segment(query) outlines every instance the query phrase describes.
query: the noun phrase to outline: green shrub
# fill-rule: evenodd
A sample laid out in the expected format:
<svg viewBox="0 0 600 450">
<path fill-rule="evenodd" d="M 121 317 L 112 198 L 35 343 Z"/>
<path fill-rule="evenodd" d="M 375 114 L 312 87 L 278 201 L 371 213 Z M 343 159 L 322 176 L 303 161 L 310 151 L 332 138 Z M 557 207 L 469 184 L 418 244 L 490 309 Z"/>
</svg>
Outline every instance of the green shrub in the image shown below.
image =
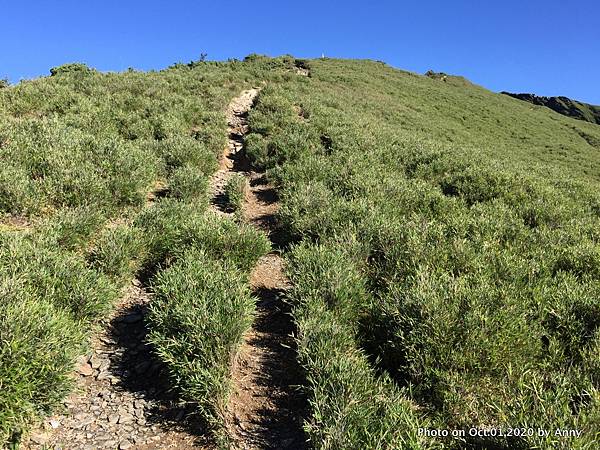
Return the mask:
<svg viewBox="0 0 600 450">
<path fill-rule="evenodd" d="M 114 224 L 116 225 L 105 229 L 96 240 L 93 248 L 88 255 L 88 259 L 92 267 L 101 273 L 107 276 L 113 281 L 120 285 L 127 283 L 131 279 L 138 269 L 144 257 L 144 251 L 143 234 L 138 228 L 132 227 L 126 224 Z"/>
<path fill-rule="evenodd" d="M 260 257 L 269 251 L 270 246 L 267 237 L 261 232 L 249 225 L 238 225 L 232 220 L 222 218 L 215 215 L 203 215 L 194 204 L 186 204 L 169 198 L 160 202 L 153 208 L 140 216 L 136 222 L 146 233 L 148 245 L 148 258 L 146 262 L 146 267 L 151 268 L 161 264 L 168 265 L 191 249 L 201 250 L 207 255 L 217 260 L 221 259 L 226 260 L 243 271 L 249 271 Z"/>
<path fill-rule="evenodd" d="M 193 200 L 201 203 L 207 206 L 208 202 L 208 197 L 207 193 L 208 185 L 208 177 L 198 169 L 192 166 L 185 166 L 174 170 L 169 179 L 169 191 L 171 196 L 178 199 L 189 201 Z"/>
<path fill-rule="evenodd" d="M 50 69 L 51 76 L 70 74 L 87 74 L 92 72 L 95 70 L 90 68 L 86 65 L 82 63 L 70 63 L 59 66 Z"/>
<path fill-rule="evenodd" d="M 230 364 L 242 340 L 242 334 L 252 325 L 254 306 L 247 283 L 247 275 L 225 262 L 217 262 L 201 251 L 195 250 L 187 253 L 169 268 L 159 273 L 153 282 L 155 297 L 150 307 L 149 322 L 150 333 L 148 337 L 159 358 L 166 363 L 172 380 L 184 398 L 197 404 L 203 417 L 213 425 L 219 414 L 224 413 L 230 386 Z"/>
<path fill-rule="evenodd" d="M 58 308 L 45 298 L 32 294 L 23 283 L 19 283 L 18 279 L 4 277 L 5 273 L 0 272 L 0 334 L 1 338 L 0 353 L 0 431 L 0 446 L 18 442 L 21 434 L 26 433 L 28 426 L 42 415 L 47 414 L 60 403 L 71 387 L 73 379 L 70 375 L 75 357 L 83 351 L 83 334 L 80 324 L 72 319 L 69 313 Z"/>
<path fill-rule="evenodd" d="M 341 250 L 317 246 L 303 245 L 295 248 L 290 255 L 290 278 L 294 285 L 291 295 L 294 306 L 293 314 L 299 329 L 298 345 L 300 361 L 306 372 L 308 395 L 312 413 L 304 427 L 316 448 L 324 449 L 401 448 L 413 449 L 434 448 L 433 444 L 417 435 L 418 428 L 426 426 L 427 422 L 420 417 L 414 405 L 385 377 L 379 378 L 370 366 L 366 355 L 357 349 L 355 321 L 359 320 L 362 308 L 368 303 L 368 294 L 365 289 L 364 279 Z"/>
<path fill-rule="evenodd" d="M 35 238 L 46 247 L 50 247 L 54 246 L 69 251 L 73 251 L 85 249 L 91 238 L 103 224 L 103 215 L 101 211 L 85 206 L 71 208 L 63 208 L 55 212 L 53 216 L 45 218 L 38 224 L 38 232 Z"/>
<path fill-rule="evenodd" d="M 227 203 L 229 208 L 234 211 L 239 212 L 241 211 L 248 187 L 246 177 L 241 174 L 234 173 L 230 176 L 225 185 L 224 192 L 227 199 Z"/>
<path fill-rule="evenodd" d="M 106 277 L 87 267 L 83 259 L 79 255 L 59 252 L 31 242 L 25 237 L 12 238 L 0 235 L 0 266 L 10 274 L 22 274 L 24 285 L 35 298 L 43 298 L 57 307 L 69 312 L 75 320 L 87 322 L 99 319 L 111 308 L 112 302 L 117 298 L 117 291 L 115 287 Z"/>
<path fill-rule="evenodd" d="M 201 141 L 188 136 L 176 136 L 154 142 L 153 149 L 157 156 L 163 160 L 166 168 L 167 174 L 171 174 L 177 169 L 186 166 L 193 168 L 205 175 L 209 175 L 215 171 L 217 167 L 216 156 Z"/>
</svg>

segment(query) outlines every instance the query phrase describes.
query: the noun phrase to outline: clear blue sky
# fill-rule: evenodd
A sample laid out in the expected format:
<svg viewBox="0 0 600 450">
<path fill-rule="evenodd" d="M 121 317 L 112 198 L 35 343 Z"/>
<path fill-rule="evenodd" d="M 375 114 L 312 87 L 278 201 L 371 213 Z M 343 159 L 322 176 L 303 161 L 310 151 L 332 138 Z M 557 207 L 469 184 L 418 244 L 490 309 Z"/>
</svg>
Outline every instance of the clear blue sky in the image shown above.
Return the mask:
<svg viewBox="0 0 600 450">
<path fill-rule="evenodd" d="M 44 1 L 10 0 L 0 5 L 0 78 L 8 77 L 12 82 L 47 74 L 50 67 L 79 60 L 101 70 L 161 69 L 175 62 L 196 59 L 204 51 L 210 59 L 241 58 L 252 52 L 276 55 L 287 53 L 302 57 L 321 56 L 378 59 L 396 67 L 422 73 L 429 69 L 462 75 L 490 89 L 537 93 L 541 95 L 564 95 L 600 105 L 600 2 L 596 0 L 524 0 L 368 1 L 227 1 L 156 0 Z"/>
</svg>

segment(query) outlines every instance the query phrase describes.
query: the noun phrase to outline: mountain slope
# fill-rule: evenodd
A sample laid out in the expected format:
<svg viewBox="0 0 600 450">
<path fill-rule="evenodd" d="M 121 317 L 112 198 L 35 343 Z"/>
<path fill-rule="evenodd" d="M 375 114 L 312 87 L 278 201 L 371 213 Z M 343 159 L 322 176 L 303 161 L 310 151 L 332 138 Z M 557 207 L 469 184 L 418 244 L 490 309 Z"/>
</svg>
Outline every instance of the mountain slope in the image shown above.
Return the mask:
<svg viewBox="0 0 600 450">
<path fill-rule="evenodd" d="M 526 103 L 494 93 L 455 77 L 435 79 L 393 69 L 376 62 L 328 59 L 309 61 L 310 78 L 271 85 L 264 89 L 250 117 L 249 152 L 256 163 L 267 167 L 281 199 L 281 226 L 297 243 L 287 257 L 299 336 L 299 358 L 306 371 L 311 411 L 306 427 L 316 448 L 592 448 L 599 435 L 600 402 L 597 373 L 600 347 L 600 291 L 600 178 L 600 153 L 590 142 L 600 137 L 598 126 L 557 115 L 546 108 L 532 109 Z M 458 430 L 454 438 L 437 438 L 417 431 L 429 428 Z M 483 429 L 516 429 L 526 435 L 484 434 Z M 555 436 L 556 428 L 581 430 L 579 437 Z M 547 435 L 537 435 L 538 428 L 552 431 Z"/>
<path fill-rule="evenodd" d="M 118 320 L 119 339 L 135 330 L 135 355 L 145 354 L 162 368 L 148 382 L 166 383 L 141 390 L 126 379 L 138 369 L 127 367 L 127 356 L 114 354 L 108 368 L 90 358 L 76 377 L 115 378 L 118 386 L 145 397 L 165 390 L 194 408 L 193 422 L 220 443 L 248 444 L 247 435 L 268 436 L 275 421 L 247 424 L 259 404 L 268 404 L 271 416 L 284 410 L 296 443 L 302 442 L 301 419 L 310 445 L 316 448 L 594 448 L 600 436 L 600 305 L 600 133 L 598 125 L 575 120 L 481 88 L 458 76 L 420 76 L 371 61 L 329 59 L 305 60 L 252 56 L 243 61 L 190 63 L 151 73 L 102 74 L 74 64 L 57 69 L 54 76 L 0 90 L 0 386 L 0 446 L 20 441 L 30 426 L 58 405 L 72 386 L 76 357 L 89 351 L 88 342 L 108 314 L 123 307 L 122 289 L 131 283 L 150 294 L 147 310 Z M 286 350 L 261 352 L 266 376 L 291 365 L 265 358 L 297 358 L 303 402 L 288 401 L 297 384 L 260 390 L 260 399 L 245 409 L 238 395 L 228 402 L 232 387 L 241 392 L 261 380 L 257 369 L 250 382 L 230 365 L 250 360 L 264 340 L 243 344 L 278 325 L 272 322 L 259 330 L 266 307 L 287 320 L 272 336 L 285 336 Z M 235 177 L 221 189 L 232 217 L 220 217 L 207 207 L 211 177 L 223 155 L 229 132 L 233 168 L 251 179 Z M 251 289 L 253 266 L 270 247 L 286 289 Z M 243 90 L 261 87 L 251 109 L 231 107 L 241 129 L 227 129 L 227 104 Z M 130 426 L 105 414 L 80 427 L 101 423 L 125 438 Z M 256 201 L 275 207 L 245 223 L 244 205 Z M 135 410 L 164 429 L 187 421 Z M 457 430 L 448 438 L 434 437 L 427 429 Z M 555 430 L 579 430 L 577 436 L 556 435 Z M 291 437 L 277 436 L 282 446 Z"/>
</svg>

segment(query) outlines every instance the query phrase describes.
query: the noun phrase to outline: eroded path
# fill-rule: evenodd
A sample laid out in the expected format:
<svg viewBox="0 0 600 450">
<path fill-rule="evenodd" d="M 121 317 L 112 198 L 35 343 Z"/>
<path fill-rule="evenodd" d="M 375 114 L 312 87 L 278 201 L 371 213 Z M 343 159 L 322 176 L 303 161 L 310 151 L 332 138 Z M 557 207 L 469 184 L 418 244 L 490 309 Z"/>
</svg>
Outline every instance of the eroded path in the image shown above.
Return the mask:
<svg viewBox="0 0 600 450">
<path fill-rule="evenodd" d="M 235 449 L 302 449 L 306 447 L 302 424 L 305 401 L 299 389 L 301 382 L 301 372 L 297 362 L 294 338 L 294 327 L 285 298 L 289 283 L 283 271 L 283 260 L 280 254 L 283 243 L 277 230 L 276 217 L 278 206 L 276 193 L 268 183 L 264 173 L 255 171 L 247 159 L 244 150 L 244 135 L 248 132 L 247 115 L 258 92 L 257 88 L 244 92 L 232 102 L 228 113 L 229 129 L 229 145 L 224 155 L 220 170 L 213 178 L 213 206 L 224 214 L 223 186 L 230 175 L 235 172 L 244 174 L 249 182 L 243 207 L 243 218 L 267 234 L 271 240 L 274 250 L 260 260 L 251 275 L 251 285 L 257 301 L 257 314 L 251 329 L 245 334 L 243 343 L 232 369 L 233 388 L 226 416 L 226 427 Z"/>
</svg>

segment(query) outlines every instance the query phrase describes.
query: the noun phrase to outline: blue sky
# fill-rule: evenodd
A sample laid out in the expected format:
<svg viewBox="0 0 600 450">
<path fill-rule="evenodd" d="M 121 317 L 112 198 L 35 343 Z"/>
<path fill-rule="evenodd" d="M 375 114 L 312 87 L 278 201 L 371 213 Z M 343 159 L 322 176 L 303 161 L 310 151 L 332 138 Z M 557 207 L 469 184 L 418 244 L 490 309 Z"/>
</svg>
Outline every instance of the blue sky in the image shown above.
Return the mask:
<svg viewBox="0 0 600 450">
<path fill-rule="evenodd" d="M 8 77 L 12 82 L 47 74 L 50 68 L 67 62 L 80 61 L 102 70 L 159 69 L 178 61 L 197 59 L 205 51 L 210 59 L 242 58 L 252 52 L 274 55 L 287 53 L 302 57 L 321 56 L 378 59 L 396 67 L 421 73 L 429 69 L 462 75 L 490 89 L 537 93 L 541 95 L 564 95 L 600 105 L 600 3 L 596 0 L 506 0 L 494 2 L 485 0 L 371 1 L 324 2 L 320 1 L 197 1 L 171 0 L 37 1 L 11 1 L 3 2 L 0 8 L 0 78 Z"/>
</svg>

